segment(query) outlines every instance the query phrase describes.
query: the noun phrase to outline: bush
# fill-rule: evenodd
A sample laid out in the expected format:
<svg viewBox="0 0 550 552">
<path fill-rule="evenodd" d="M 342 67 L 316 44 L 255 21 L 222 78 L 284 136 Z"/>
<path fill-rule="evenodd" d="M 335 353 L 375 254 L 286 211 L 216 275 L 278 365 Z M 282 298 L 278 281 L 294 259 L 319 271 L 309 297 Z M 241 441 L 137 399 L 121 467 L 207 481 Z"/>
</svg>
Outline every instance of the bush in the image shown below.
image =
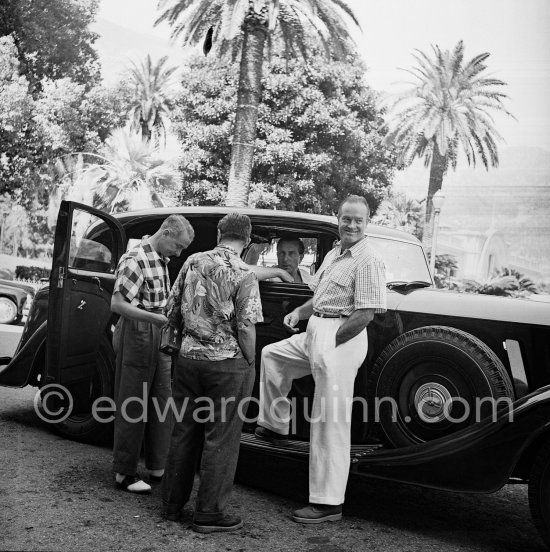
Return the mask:
<svg viewBox="0 0 550 552">
<path fill-rule="evenodd" d="M 23 266 L 19 265 L 16 266 L 15 277 L 19 279 L 26 280 L 30 280 L 37 281 L 41 278 L 49 278 L 50 274 L 50 269 L 42 267 L 36 266 Z"/>
</svg>

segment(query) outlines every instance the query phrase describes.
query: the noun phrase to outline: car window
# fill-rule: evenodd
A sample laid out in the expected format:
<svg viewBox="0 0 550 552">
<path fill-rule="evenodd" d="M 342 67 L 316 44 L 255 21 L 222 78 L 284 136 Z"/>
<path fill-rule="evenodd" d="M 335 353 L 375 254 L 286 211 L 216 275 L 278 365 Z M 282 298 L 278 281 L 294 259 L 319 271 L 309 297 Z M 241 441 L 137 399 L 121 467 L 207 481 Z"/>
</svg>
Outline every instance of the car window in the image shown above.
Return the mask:
<svg viewBox="0 0 550 552">
<path fill-rule="evenodd" d="M 423 252 L 422 245 L 388 238 L 369 236 L 370 245 L 376 250 L 385 262 L 387 282 L 403 281 L 408 282 L 416 281 L 431 282 L 429 271 Z"/>
<path fill-rule="evenodd" d="M 271 243 L 265 244 L 251 244 L 244 257 L 245 262 L 249 264 L 268 267 L 272 267 L 278 265 L 277 250 L 277 245 L 280 239 L 274 239 Z M 305 250 L 304 257 L 298 267 L 312 274 L 315 272 L 317 256 L 317 238 L 300 238 L 304 244 Z"/>
<path fill-rule="evenodd" d="M 210 216 L 201 216 L 185 215 L 188 220 L 194 228 L 195 236 L 193 241 L 187 249 L 183 250 L 180 256 L 171 257 L 168 266 L 170 281 L 175 282 L 181 268 L 187 258 L 191 255 L 200 251 L 205 251 L 213 249 L 217 242 L 217 224 L 220 217 Z M 166 215 L 147 218 L 129 222 L 125 228 L 128 241 L 128 248 L 131 248 L 140 242 L 144 236 L 151 236 L 159 229 Z"/>
<path fill-rule="evenodd" d="M 302 281 L 308 281 L 308 277 L 314 274 L 318 263 L 319 249 L 317 237 L 309 237 L 298 232 L 278 231 L 274 230 L 270 233 L 274 236 L 267 240 L 263 237 L 259 243 L 251 243 L 247 249 L 243 252 L 243 259 L 247 264 L 265 267 L 274 267 L 278 266 L 285 269 L 290 272 L 289 268 L 284 266 L 280 266 L 277 253 L 279 241 L 283 238 L 296 238 L 301 240 L 304 246 L 304 254 L 297 267 L 300 272 Z M 274 279 L 273 282 L 278 282 L 278 279 Z"/>
<path fill-rule="evenodd" d="M 100 242 L 85 236 L 88 228 L 102 223 L 101 219 L 89 213 L 76 209 L 74 210 L 72 223 L 69 256 L 69 267 L 76 269 L 85 270 L 93 272 L 113 273 L 115 269 L 113 258 L 113 245 L 110 233 L 105 233 L 102 237 L 102 241 Z"/>
</svg>

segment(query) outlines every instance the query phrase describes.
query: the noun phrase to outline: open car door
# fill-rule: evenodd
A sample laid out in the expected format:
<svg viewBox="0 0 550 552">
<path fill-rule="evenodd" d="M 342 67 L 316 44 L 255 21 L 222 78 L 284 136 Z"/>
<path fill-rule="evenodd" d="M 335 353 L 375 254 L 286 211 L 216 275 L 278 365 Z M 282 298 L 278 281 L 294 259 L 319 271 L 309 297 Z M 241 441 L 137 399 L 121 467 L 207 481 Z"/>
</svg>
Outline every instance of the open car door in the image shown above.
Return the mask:
<svg viewBox="0 0 550 552">
<path fill-rule="evenodd" d="M 91 405 L 95 399 L 104 394 L 112 393 L 112 363 L 108 357 L 113 355 L 110 341 L 112 317 L 110 302 L 115 280 L 115 271 L 119 258 L 125 250 L 126 240 L 123 227 L 115 218 L 88 206 L 70 201 L 62 201 L 56 226 L 48 308 L 46 372 L 42 387 L 52 384 L 63 386 L 68 393 L 70 405 L 59 403 L 59 394 L 53 396 L 54 403 L 49 405 L 48 410 L 54 412 L 68 408 L 71 412 L 75 432 L 79 433 L 84 430 L 78 416 L 89 416 Z M 62 432 L 72 434 L 71 428 L 58 427 Z"/>
</svg>

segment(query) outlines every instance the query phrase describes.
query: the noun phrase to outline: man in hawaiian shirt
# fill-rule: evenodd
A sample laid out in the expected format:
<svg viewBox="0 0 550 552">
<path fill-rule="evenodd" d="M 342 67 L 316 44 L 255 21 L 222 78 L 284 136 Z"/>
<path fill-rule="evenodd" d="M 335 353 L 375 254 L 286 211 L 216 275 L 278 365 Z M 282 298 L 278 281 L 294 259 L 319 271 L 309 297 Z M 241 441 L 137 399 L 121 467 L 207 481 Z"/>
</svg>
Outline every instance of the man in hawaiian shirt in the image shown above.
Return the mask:
<svg viewBox="0 0 550 552">
<path fill-rule="evenodd" d="M 193 530 L 204 533 L 235 530 L 242 527 L 242 519 L 226 514 L 225 510 L 231 491 L 238 458 L 239 444 L 243 421 L 239 411 L 250 395 L 254 381 L 255 369 L 255 323 L 263 320 L 257 276 L 240 258 L 240 254 L 250 241 L 251 225 L 249 217 L 234 212 L 222 218 L 218 225 L 218 246 L 210 251 L 194 254 L 187 259 L 172 289 L 168 314 L 169 324 L 183 329 L 183 341 L 174 375 L 173 390 L 176 420 L 173 431 L 163 486 L 163 501 L 165 517 L 176 521 L 192 490 L 197 461 L 200 455 L 201 477 L 193 519 Z"/>
</svg>

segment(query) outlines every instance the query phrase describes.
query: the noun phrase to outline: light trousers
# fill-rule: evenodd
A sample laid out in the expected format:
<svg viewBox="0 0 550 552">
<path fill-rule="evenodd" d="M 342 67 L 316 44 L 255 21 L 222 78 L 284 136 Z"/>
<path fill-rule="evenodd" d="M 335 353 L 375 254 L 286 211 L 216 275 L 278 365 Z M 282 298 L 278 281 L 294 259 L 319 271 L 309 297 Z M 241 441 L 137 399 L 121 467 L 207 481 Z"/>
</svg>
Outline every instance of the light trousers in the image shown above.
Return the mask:
<svg viewBox="0 0 550 552">
<path fill-rule="evenodd" d="M 355 376 L 367 355 L 368 339 L 366 329 L 341 346 L 335 347 L 336 332 L 346 319 L 340 318 L 323 318 L 312 316 L 309 321 L 306 332 L 267 346 L 262 350 L 259 425 L 281 434 L 288 434 L 291 420 L 291 404 L 287 397 L 290 391 L 293 380 L 311 374 L 315 382 L 315 390 L 311 416 L 309 470 L 309 499 L 311 503 L 335 505 L 343 503 L 349 473 L 351 440 L 351 417 Z"/>
</svg>

